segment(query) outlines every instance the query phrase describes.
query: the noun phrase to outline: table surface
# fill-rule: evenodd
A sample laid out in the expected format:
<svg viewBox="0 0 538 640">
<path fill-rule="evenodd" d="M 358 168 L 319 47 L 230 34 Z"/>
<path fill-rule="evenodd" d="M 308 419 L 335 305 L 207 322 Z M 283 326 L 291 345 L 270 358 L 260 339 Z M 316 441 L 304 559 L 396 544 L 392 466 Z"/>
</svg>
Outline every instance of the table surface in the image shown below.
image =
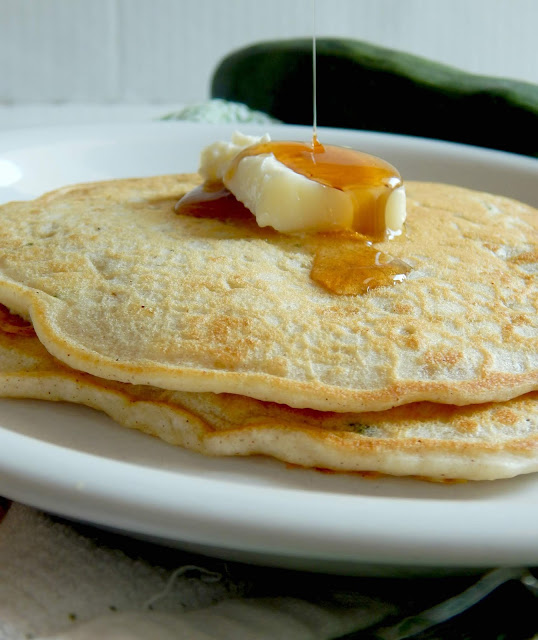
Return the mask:
<svg viewBox="0 0 538 640">
<path fill-rule="evenodd" d="M 126 105 L 122 104 L 112 105 L 89 104 L 81 103 L 57 105 L 43 104 L 0 105 L 0 131 L 31 127 L 65 125 L 77 125 L 113 122 L 141 122 L 154 120 L 179 110 L 183 105 L 176 103 Z"/>
</svg>

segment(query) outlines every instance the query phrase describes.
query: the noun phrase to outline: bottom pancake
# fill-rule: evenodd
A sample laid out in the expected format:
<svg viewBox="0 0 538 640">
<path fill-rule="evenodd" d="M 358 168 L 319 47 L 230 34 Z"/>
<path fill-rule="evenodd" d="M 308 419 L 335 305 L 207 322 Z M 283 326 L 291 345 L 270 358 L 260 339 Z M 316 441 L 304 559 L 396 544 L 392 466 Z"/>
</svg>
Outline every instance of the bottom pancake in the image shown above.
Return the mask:
<svg viewBox="0 0 538 640">
<path fill-rule="evenodd" d="M 0 397 L 27 398 L 78 403 L 104 412 L 121 425 L 153 435 L 169 443 L 211 456 L 267 455 L 295 465 L 345 472 L 375 472 L 393 475 L 410 475 L 446 480 L 453 479 L 490 480 L 538 471 L 538 392 L 532 392 L 510 401 L 460 407 L 423 402 L 406 405 L 379 412 L 357 413 L 339 413 L 300 409 L 231 394 L 195 393 L 166 391 L 154 387 L 131 385 L 102 379 L 71 369 L 51 356 L 40 343 L 30 326 L 4 310 L 0 315 Z"/>
</svg>

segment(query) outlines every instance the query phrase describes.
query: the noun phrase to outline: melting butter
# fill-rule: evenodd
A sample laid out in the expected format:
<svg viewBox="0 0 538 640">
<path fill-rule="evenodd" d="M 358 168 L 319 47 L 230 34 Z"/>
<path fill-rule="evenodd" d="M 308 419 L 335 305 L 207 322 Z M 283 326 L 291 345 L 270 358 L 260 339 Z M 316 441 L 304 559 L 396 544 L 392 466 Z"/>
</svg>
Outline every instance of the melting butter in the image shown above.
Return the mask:
<svg viewBox="0 0 538 640">
<path fill-rule="evenodd" d="M 296 142 L 272 142 L 268 135 L 260 138 L 235 134 L 230 142 L 217 142 L 204 149 L 201 155 L 200 173 L 207 183 L 222 182 L 237 199 L 254 215 L 259 226 L 269 226 L 280 232 L 291 233 L 353 230 L 375 239 L 401 234 L 406 216 L 405 190 L 400 174 L 392 165 L 376 157 L 351 149 L 320 144 L 314 137 L 312 144 Z"/>
<path fill-rule="evenodd" d="M 351 149 L 320 144 L 314 134 L 312 145 L 296 142 L 272 142 L 268 135 L 260 138 L 235 134 L 230 142 L 217 142 L 202 150 L 200 172 L 204 180 L 203 184 L 183 196 L 176 205 L 178 215 L 216 218 L 234 224 L 257 224 L 261 227 L 271 227 L 279 232 L 301 234 L 301 246 L 312 254 L 311 279 L 319 286 L 336 295 L 358 295 L 383 286 L 390 286 L 405 280 L 410 270 L 409 265 L 377 249 L 374 242 L 401 234 L 406 216 L 406 196 L 401 176 L 395 168 L 383 160 Z"/>
</svg>

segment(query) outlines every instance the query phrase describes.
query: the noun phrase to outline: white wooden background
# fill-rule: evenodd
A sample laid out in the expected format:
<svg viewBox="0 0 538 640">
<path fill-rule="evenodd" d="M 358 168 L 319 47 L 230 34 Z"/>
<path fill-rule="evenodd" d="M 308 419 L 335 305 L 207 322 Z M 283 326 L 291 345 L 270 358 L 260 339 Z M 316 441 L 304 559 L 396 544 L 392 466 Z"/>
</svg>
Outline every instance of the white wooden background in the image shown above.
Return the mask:
<svg viewBox="0 0 538 640">
<path fill-rule="evenodd" d="M 0 0 L 0 105 L 85 103 L 100 104 L 184 104 L 208 99 L 210 75 L 219 59 L 231 50 L 256 41 L 312 34 L 312 0 Z M 538 0 L 317 0 L 317 30 L 319 35 L 338 35 L 360 39 L 425 56 L 475 72 L 521 79 L 538 83 Z"/>
</svg>

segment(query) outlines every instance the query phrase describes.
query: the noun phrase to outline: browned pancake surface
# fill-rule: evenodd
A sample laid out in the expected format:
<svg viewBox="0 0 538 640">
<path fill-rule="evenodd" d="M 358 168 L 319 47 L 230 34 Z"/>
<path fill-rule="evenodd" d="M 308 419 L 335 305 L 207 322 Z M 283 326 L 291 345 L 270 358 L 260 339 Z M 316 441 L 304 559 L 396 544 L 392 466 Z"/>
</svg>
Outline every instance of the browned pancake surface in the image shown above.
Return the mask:
<svg viewBox="0 0 538 640">
<path fill-rule="evenodd" d="M 9 204 L 0 208 L 0 301 L 31 319 L 46 350 L 74 368 L 104 378 L 180 391 L 226 392 L 301 407 L 340 412 L 381 410 L 406 403 L 428 400 L 456 405 L 508 400 L 538 387 L 538 216 L 534 209 L 508 199 L 449 186 L 408 183 L 408 220 L 405 237 L 378 246 L 413 267 L 406 282 L 353 296 L 331 294 L 311 280 L 312 253 L 301 237 L 287 236 L 258 228 L 254 222 L 201 219 L 176 215 L 172 206 L 197 180 L 196 176 L 166 176 L 83 185 L 63 189 L 31 202 Z"/>
<path fill-rule="evenodd" d="M 35 336 L 19 331 L 20 323 L 3 314 L 0 307 L 0 397 L 32 398 L 79 403 L 103 411 L 124 426 L 140 430 L 169 442 L 204 454 L 218 456 L 263 454 L 297 465 L 343 471 L 377 472 L 395 475 L 414 475 L 446 479 L 467 479 L 478 480 L 508 477 L 538 470 L 538 391 L 506 402 L 460 407 L 422 402 L 379 412 L 357 413 L 339 413 L 300 409 L 231 394 L 195 393 L 162 390 L 157 388 L 109 381 L 73 370 L 51 356 Z"/>
</svg>

